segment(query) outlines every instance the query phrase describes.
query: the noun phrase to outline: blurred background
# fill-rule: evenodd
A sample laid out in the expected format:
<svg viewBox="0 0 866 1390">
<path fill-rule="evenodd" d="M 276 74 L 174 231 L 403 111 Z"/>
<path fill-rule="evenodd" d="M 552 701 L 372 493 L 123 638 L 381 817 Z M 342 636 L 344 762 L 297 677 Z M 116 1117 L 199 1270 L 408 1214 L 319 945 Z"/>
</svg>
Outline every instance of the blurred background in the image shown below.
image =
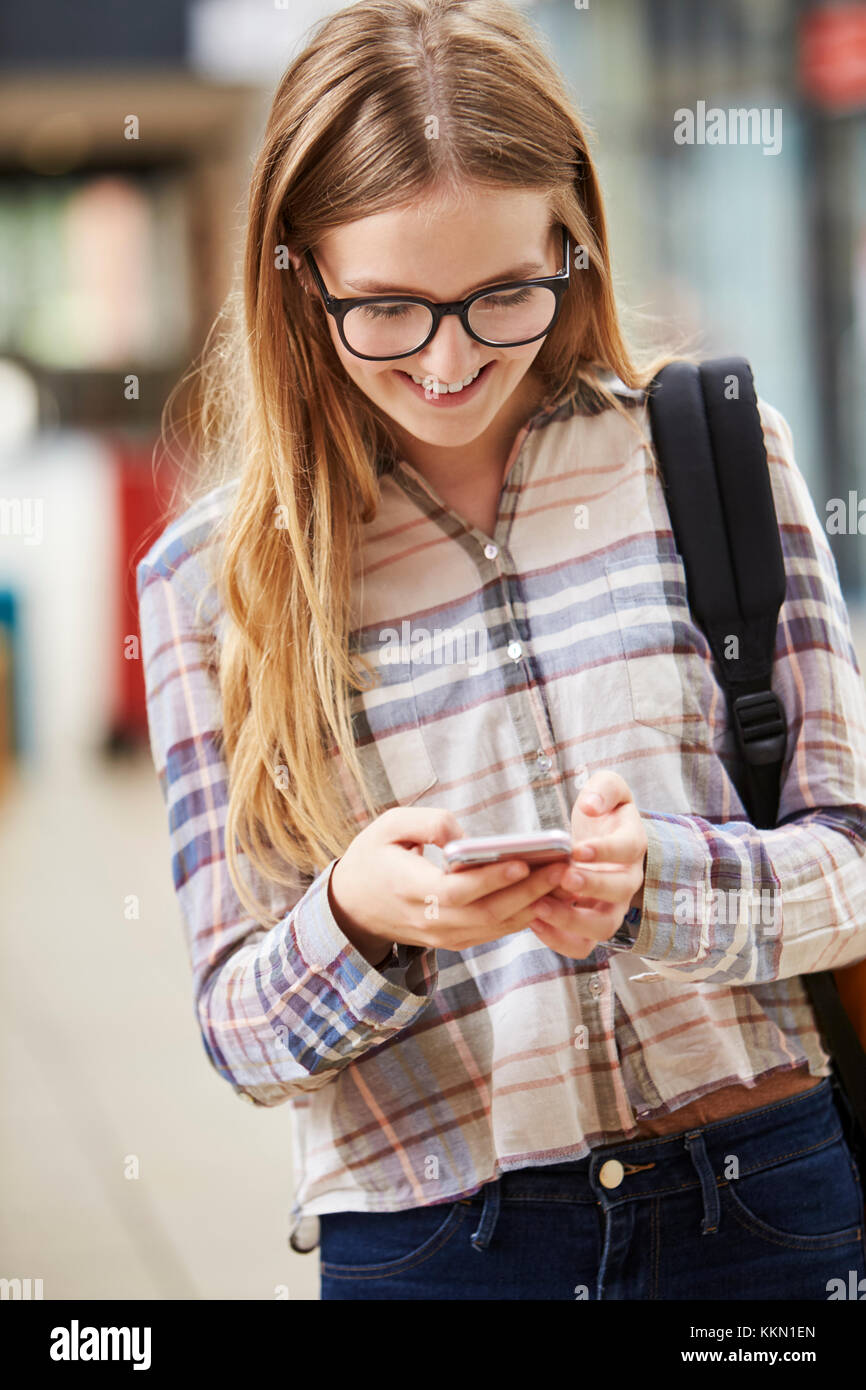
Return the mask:
<svg viewBox="0 0 866 1390">
<path fill-rule="evenodd" d="M 160 527 L 174 475 L 156 447 L 165 397 L 198 354 L 240 258 L 247 180 L 274 86 L 312 22 L 341 6 L 317 0 L 150 0 L 146 6 L 107 0 L 39 0 L 22 7 L 5 0 L 0 11 L 0 889 L 3 1088 L 1 1277 L 42 1280 L 43 1298 L 316 1298 L 318 1255 L 295 1255 L 285 1244 L 292 1191 L 290 1105 L 265 1111 L 240 1104 L 207 1063 L 194 1017 L 185 946 L 173 892 L 165 811 L 150 756 L 137 637 L 134 565 Z M 848 531 L 830 535 L 863 667 L 866 647 L 866 3 L 801 3 L 791 0 L 540 0 L 521 5 L 549 38 L 578 105 L 590 123 L 606 195 L 619 297 L 645 336 L 669 327 L 697 333 L 703 354 L 743 354 L 751 361 L 760 394 L 785 414 L 820 518 L 842 498 Z M 676 144 L 674 112 L 705 107 L 781 109 L 782 149 L 770 155 L 759 145 Z"/>
</svg>

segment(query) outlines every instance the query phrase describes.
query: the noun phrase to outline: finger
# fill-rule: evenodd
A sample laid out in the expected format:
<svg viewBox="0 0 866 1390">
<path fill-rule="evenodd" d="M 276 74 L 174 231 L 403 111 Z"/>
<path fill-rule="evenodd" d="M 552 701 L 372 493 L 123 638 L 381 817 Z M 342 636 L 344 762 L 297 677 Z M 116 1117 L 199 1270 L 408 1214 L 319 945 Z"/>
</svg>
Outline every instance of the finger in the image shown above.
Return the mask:
<svg viewBox="0 0 866 1390">
<path fill-rule="evenodd" d="M 560 944 L 553 940 L 547 944 L 567 955 L 586 954 L 573 944 L 587 939 L 591 943 L 590 950 L 610 939 L 621 919 L 622 913 L 621 907 L 580 899 L 569 905 L 559 902 L 549 906 L 543 903 L 536 906 L 536 916 L 528 925 L 535 931 L 539 923 L 557 935 Z"/>
<path fill-rule="evenodd" d="M 587 862 L 625 865 L 637 862 L 646 850 L 646 835 L 641 822 L 635 823 L 630 815 L 623 824 L 611 828 L 610 832 L 578 842 L 572 849 L 572 860 L 579 862 L 582 871 Z"/>
<path fill-rule="evenodd" d="M 526 877 L 512 885 L 501 887 L 485 895 L 466 900 L 459 896 L 460 885 L 450 881 L 463 878 L 464 874 L 443 874 L 442 878 L 446 880 L 441 900 L 446 910 L 458 913 L 463 922 L 480 926 L 492 917 L 496 922 L 501 922 L 522 912 L 559 884 L 568 865 L 568 861 L 560 861 L 554 864 L 542 866 L 528 873 Z"/>
<path fill-rule="evenodd" d="M 436 912 L 443 897 L 443 880 L 459 879 L 461 875 L 444 874 L 442 870 L 422 853 L 417 852 L 418 846 L 396 841 L 385 846 L 383 863 L 389 868 L 387 874 L 383 874 L 380 886 L 385 893 L 392 896 L 396 904 L 395 911 L 402 915 L 417 913 L 434 903 Z"/>
<path fill-rule="evenodd" d="M 577 919 L 573 906 L 574 899 L 566 901 L 545 896 L 534 905 L 535 918 L 550 926 L 565 931 L 574 928 Z"/>
<path fill-rule="evenodd" d="M 559 953 L 575 959 L 581 959 L 590 955 L 599 943 L 594 939 L 575 935 L 573 931 L 564 931 L 535 918 L 529 925 L 533 933 L 542 944 Z"/>
<path fill-rule="evenodd" d="M 626 909 L 621 900 L 611 901 L 581 896 L 567 901 L 550 897 L 543 898 L 535 904 L 535 909 L 539 916 L 561 925 L 565 925 L 572 920 L 580 919 L 585 927 L 587 917 L 592 914 L 606 918 L 616 913 L 624 917 Z"/>
<path fill-rule="evenodd" d="M 632 792 L 625 780 L 621 775 L 609 769 L 600 769 L 591 776 L 581 789 L 576 804 L 579 810 L 584 814 L 595 816 L 603 815 L 624 803 L 633 801 Z"/>
<path fill-rule="evenodd" d="M 574 887 L 565 882 L 560 887 L 550 890 L 550 895 L 560 900 L 571 902 L 577 897 L 587 900 L 592 894 L 585 881 Z M 624 877 L 620 880 L 619 893 L 625 898 L 628 894 L 628 877 Z M 606 889 L 604 896 L 601 900 L 606 901 L 612 901 L 611 892 Z M 612 878 L 614 871 L 606 871 Z M 616 873 L 623 872 L 616 869 Z"/>
<path fill-rule="evenodd" d="M 477 869 L 461 869 L 459 873 L 445 873 L 427 860 L 409 854 L 395 870 L 395 880 L 400 882 L 400 896 L 406 904 L 407 914 L 431 920 L 430 909 L 441 929 L 465 930 L 483 934 L 486 942 L 506 933 L 501 924 L 509 921 L 508 931 L 522 931 L 530 920 L 535 903 L 556 886 L 567 867 L 567 860 L 540 867 L 512 884 L 506 879 L 510 864 L 486 865 Z M 478 892 L 478 884 L 488 882 L 488 892 Z M 403 856 L 406 852 L 395 845 L 395 849 Z"/>
<path fill-rule="evenodd" d="M 449 890 L 447 896 L 448 905 L 457 907 L 471 904 L 486 896 L 527 878 L 531 870 L 526 862 L 518 859 L 509 859 L 502 862 L 447 872 Z"/>
<path fill-rule="evenodd" d="M 408 852 L 402 844 L 394 843 L 393 849 L 396 859 L 391 882 L 400 884 L 399 896 L 408 919 L 435 920 L 441 929 L 469 930 L 482 934 L 485 941 L 504 934 L 501 922 L 522 913 L 522 917 L 508 930 L 522 930 L 530 918 L 532 905 L 558 883 L 567 865 L 567 860 L 541 867 L 506 888 L 499 887 L 476 900 L 470 900 L 474 884 L 486 877 L 507 878 L 508 863 L 455 873 L 443 871 L 426 858 Z"/>
<path fill-rule="evenodd" d="M 416 808 L 399 806 L 382 813 L 370 827 L 382 844 L 400 844 L 408 847 L 430 843 L 442 847 L 451 839 L 461 838 L 463 834 L 462 826 L 452 812 L 443 808 Z"/>
<path fill-rule="evenodd" d="M 457 935 L 471 934 L 475 944 L 494 940 L 523 930 L 533 918 L 536 902 L 555 886 L 565 867 L 565 860 L 555 865 L 541 866 L 515 886 L 492 893 L 472 904 L 461 905 L 453 903 L 450 895 L 458 887 L 450 881 L 463 875 L 441 874 L 440 888 L 436 897 L 436 918 L 439 929 L 446 932 L 452 931 Z"/>
<path fill-rule="evenodd" d="M 626 899 L 630 898 L 638 886 L 639 876 L 634 863 L 627 865 L 600 866 L 583 863 L 574 866 L 563 880 L 561 886 L 564 893 L 570 893 L 572 897 L 576 896 L 597 898 L 607 902 L 621 898 Z"/>
</svg>

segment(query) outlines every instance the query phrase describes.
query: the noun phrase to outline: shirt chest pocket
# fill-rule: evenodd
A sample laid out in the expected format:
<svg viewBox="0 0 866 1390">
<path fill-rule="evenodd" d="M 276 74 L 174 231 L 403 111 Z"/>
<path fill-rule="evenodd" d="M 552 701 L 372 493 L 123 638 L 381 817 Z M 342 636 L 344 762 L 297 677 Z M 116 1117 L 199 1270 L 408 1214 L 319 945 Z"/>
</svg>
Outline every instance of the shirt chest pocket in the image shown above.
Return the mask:
<svg viewBox="0 0 866 1390">
<path fill-rule="evenodd" d="M 410 805 L 439 782 L 420 728 L 412 678 L 403 679 L 401 671 L 386 671 L 381 683 L 367 691 L 351 693 L 350 701 L 356 745 L 366 784 L 381 811 L 393 805 Z"/>
<path fill-rule="evenodd" d="M 727 720 L 724 698 L 714 679 L 711 650 L 688 608 L 685 569 L 680 555 L 660 555 L 654 550 L 625 559 L 609 560 L 604 569 L 621 645 L 633 721 L 683 741 L 716 745 L 725 735 Z"/>
</svg>

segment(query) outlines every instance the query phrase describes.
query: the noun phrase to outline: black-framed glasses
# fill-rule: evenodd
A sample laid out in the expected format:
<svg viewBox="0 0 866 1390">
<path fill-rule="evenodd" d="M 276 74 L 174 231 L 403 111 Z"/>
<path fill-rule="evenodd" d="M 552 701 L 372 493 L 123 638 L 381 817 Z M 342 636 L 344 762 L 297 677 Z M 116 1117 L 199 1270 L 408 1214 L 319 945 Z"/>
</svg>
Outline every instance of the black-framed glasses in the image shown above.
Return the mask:
<svg viewBox="0 0 866 1390">
<path fill-rule="evenodd" d="M 562 268 L 553 276 L 499 283 L 474 292 L 463 301 L 437 303 L 417 296 L 394 294 L 337 299 L 327 291 L 311 251 L 304 253 L 327 312 L 335 319 L 341 340 L 351 354 L 367 360 L 389 360 L 410 356 L 422 350 L 431 341 L 444 315 L 457 314 L 470 337 L 487 346 L 504 347 L 521 346 L 545 336 L 554 326 L 570 279 L 569 232 L 562 226 Z"/>
</svg>

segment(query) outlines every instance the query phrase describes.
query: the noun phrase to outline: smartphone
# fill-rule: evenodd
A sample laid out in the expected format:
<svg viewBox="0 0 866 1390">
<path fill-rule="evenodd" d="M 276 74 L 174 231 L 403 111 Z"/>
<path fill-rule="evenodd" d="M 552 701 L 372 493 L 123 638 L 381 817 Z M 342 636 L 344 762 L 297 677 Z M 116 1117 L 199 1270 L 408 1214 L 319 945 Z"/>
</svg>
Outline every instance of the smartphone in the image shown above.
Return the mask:
<svg viewBox="0 0 866 1390">
<path fill-rule="evenodd" d="M 541 831 L 451 840 L 444 845 L 443 854 L 446 871 L 454 871 L 514 859 L 524 861 L 532 868 L 559 860 L 570 859 L 572 851 L 572 838 L 570 832 L 564 831 Z"/>
</svg>

